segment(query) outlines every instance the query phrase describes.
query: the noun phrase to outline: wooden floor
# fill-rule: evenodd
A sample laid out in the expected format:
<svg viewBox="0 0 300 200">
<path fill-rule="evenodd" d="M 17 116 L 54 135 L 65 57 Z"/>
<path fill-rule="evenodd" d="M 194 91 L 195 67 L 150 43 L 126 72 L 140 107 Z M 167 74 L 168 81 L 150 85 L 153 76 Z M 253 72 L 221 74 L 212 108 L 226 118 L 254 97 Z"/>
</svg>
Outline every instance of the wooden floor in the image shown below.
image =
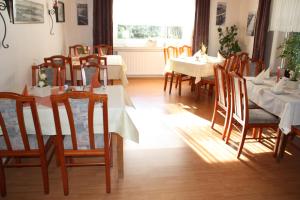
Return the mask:
<svg viewBox="0 0 300 200">
<path fill-rule="evenodd" d="M 70 196 L 64 197 L 60 176 L 60 172 L 53 159 L 49 170 L 50 184 L 50 195 L 43 195 L 41 174 L 39 168 L 25 169 L 6 169 L 8 193 L 6 199 L 28 199 L 32 200 L 39 199 L 70 199 L 74 200 L 85 199 L 118 199 L 139 200 L 148 199 L 155 200 L 182 199 L 186 200 L 197 199 L 241 199 L 245 200 L 252 199 L 258 200 L 263 199 L 300 199 L 300 151 L 291 145 L 287 148 L 288 153 L 280 163 L 276 163 L 272 155 L 272 142 L 267 141 L 263 144 L 249 140 L 245 146 L 240 160 L 236 159 L 236 147 L 239 138 L 238 134 L 234 134 L 230 145 L 225 145 L 221 138 L 220 134 L 210 129 L 210 123 L 213 107 L 213 99 L 204 94 L 198 100 L 189 90 L 188 85 L 183 85 L 182 97 L 178 97 L 176 89 L 171 96 L 163 92 L 163 79 L 136 79 L 129 82 L 128 91 L 137 109 L 130 113 L 140 132 L 140 140 L 139 144 L 127 141 L 124 149 L 125 175 L 124 180 L 118 180 L 114 167 L 112 177 L 112 194 L 105 194 L 104 167 L 85 167 L 69 169 Z M 220 125 L 217 129 L 221 130 Z"/>
</svg>

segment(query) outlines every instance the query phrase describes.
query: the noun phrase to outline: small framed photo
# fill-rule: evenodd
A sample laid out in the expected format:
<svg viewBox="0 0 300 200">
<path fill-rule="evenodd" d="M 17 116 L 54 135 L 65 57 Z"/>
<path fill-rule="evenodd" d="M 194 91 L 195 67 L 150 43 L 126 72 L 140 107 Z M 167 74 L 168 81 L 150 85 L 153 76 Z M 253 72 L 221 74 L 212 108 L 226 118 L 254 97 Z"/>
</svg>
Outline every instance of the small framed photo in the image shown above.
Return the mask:
<svg viewBox="0 0 300 200">
<path fill-rule="evenodd" d="M 86 4 L 82 4 L 78 3 L 77 6 L 77 19 L 78 25 L 88 25 L 88 5 Z"/>
<path fill-rule="evenodd" d="M 56 22 L 65 22 L 65 14 L 64 3 L 60 1 L 58 1 L 57 7 L 55 11 L 56 13 Z"/>
</svg>

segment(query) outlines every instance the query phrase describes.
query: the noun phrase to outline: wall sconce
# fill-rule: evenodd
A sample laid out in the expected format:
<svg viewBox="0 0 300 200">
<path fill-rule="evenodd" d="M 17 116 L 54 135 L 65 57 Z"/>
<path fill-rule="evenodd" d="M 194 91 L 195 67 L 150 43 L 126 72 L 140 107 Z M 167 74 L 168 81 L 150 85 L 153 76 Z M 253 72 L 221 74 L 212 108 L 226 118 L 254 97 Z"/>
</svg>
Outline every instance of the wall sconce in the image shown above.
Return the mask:
<svg viewBox="0 0 300 200">
<path fill-rule="evenodd" d="M 9 0 L 0 0 L 0 16 L 3 22 L 4 26 L 4 31 L 3 38 L 1 42 L 1 45 L 5 48 L 9 48 L 9 45 L 4 43 L 6 42 L 5 41 L 7 33 L 7 26 L 4 18 L 1 12 L 6 10 L 7 8 L 8 14 L 9 18 L 10 17 L 11 7 L 11 1 Z"/>
<path fill-rule="evenodd" d="M 48 13 L 51 19 L 51 24 L 50 35 L 54 35 L 53 29 L 54 23 L 53 18 L 52 16 L 56 14 L 57 4 L 58 4 L 58 0 L 54 0 L 52 1 L 53 5 L 51 9 L 48 9 Z"/>
</svg>

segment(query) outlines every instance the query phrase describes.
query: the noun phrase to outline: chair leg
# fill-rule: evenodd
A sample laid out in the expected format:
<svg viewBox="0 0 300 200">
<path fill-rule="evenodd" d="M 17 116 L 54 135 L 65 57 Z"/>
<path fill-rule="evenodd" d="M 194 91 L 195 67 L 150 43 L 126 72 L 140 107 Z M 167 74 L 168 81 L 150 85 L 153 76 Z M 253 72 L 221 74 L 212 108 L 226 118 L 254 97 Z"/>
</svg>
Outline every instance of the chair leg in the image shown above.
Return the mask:
<svg viewBox="0 0 300 200">
<path fill-rule="evenodd" d="M 64 157 L 62 144 L 57 144 L 59 157 L 59 161 L 61 169 L 61 174 L 63 185 L 64 194 L 66 197 L 69 193 L 68 182 L 68 178 L 67 169 L 65 163 L 65 157 Z"/>
<path fill-rule="evenodd" d="M 217 108 L 217 102 L 215 101 L 214 109 L 213 114 L 212 120 L 211 129 L 214 129 L 214 126 L 216 118 Z"/>
<path fill-rule="evenodd" d="M 224 131 L 222 138 L 224 140 L 225 138 L 225 143 L 228 144 L 230 137 L 233 126 L 232 122 L 233 124 L 233 119 L 231 115 L 230 115 L 229 119 L 228 126 L 227 130 Z"/>
<path fill-rule="evenodd" d="M 226 136 L 226 133 L 228 129 L 230 121 L 231 115 L 229 110 L 230 110 L 229 108 L 226 112 L 224 126 L 223 124 L 224 128 L 222 137 L 223 141 Z"/>
<path fill-rule="evenodd" d="M 252 130 L 252 137 L 255 139 L 257 139 L 257 130 L 258 129 L 254 128 Z"/>
<path fill-rule="evenodd" d="M 164 87 L 164 91 L 166 91 L 168 79 L 168 74 L 166 72 L 165 76 Z"/>
<path fill-rule="evenodd" d="M 181 92 L 182 82 L 182 77 L 180 74 L 177 78 L 179 85 L 179 96 L 181 96 Z"/>
<path fill-rule="evenodd" d="M 109 193 L 111 192 L 111 182 L 110 167 L 111 166 L 110 163 L 110 151 L 109 149 L 106 153 L 105 158 L 105 168 L 106 184 L 106 192 Z"/>
<path fill-rule="evenodd" d="M 258 130 L 258 141 L 261 142 L 262 138 L 262 130 L 264 129 L 260 128 Z"/>
<path fill-rule="evenodd" d="M 42 179 L 43 177 L 44 192 L 45 194 L 49 194 L 49 182 L 48 171 L 48 167 L 46 159 L 46 156 L 44 155 L 43 154 L 40 158 L 41 163 Z"/>
<path fill-rule="evenodd" d="M 1 196 L 4 197 L 6 196 L 6 185 L 5 176 L 4 167 L 2 162 L 2 158 L 0 156 L 0 188 Z"/>
<path fill-rule="evenodd" d="M 174 71 L 172 71 L 170 84 L 169 93 L 170 95 L 171 93 L 172 87 L 174 76 Z"/>
<path fill-rule="evenodd" d="M 177 89 L 179 82 L 179 80 L 181 77 L 180 73 L 178 76 L 177 74 L 175 87 Z"/>
<path fill-rule="evenodd" d="M 239 159 L 241 153 L 243 148 L 244 144 L 248 129 L 244 126 L 242 129 L 242 137 L 239 147 L 237 157 Z"/>
</svg>

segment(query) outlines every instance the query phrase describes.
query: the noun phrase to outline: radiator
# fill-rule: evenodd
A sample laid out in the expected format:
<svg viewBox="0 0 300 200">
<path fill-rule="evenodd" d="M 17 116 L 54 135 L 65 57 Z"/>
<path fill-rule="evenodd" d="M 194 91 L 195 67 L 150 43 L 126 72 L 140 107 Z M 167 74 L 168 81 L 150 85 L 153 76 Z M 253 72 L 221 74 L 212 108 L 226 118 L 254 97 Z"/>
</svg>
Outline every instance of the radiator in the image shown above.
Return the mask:
<svg viewBox="0 0 300 200">
<path fill-rule="evenodd" d="M 151 76 L 162 76 L 164 72 L 164 57 L 162 48 L 150 48 L 152 49 L 146 48 L 114 48 L 115 52 L 119 55 L 121 55 L 124 61 L 127 66 L 127 75 L 130 76 L 146 76 L 144 77 Z"/>
</svg>

